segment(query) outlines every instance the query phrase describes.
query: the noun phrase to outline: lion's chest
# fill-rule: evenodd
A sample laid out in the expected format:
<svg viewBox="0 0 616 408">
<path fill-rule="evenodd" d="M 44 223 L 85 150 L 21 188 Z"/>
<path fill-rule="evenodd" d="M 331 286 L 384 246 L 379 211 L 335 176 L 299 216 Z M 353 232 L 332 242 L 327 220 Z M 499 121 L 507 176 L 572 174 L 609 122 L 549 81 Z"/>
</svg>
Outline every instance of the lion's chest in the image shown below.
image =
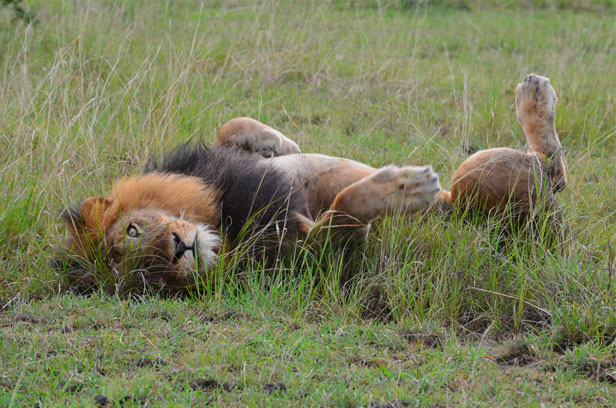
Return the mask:
<svg viewBox="0 0 616 408">
<path fill-rule="evenodd" d="M 330 207 L 338 193 L 348 186 L 373 173 L 375 169 L 352 160 L 316 154 L 296 154 L 277 157 L 270 159 L 277 167 L 285 172 L 302 189 L 302 193 L 306 199 L 312 216 L 316 217 Z"/>
</svg>

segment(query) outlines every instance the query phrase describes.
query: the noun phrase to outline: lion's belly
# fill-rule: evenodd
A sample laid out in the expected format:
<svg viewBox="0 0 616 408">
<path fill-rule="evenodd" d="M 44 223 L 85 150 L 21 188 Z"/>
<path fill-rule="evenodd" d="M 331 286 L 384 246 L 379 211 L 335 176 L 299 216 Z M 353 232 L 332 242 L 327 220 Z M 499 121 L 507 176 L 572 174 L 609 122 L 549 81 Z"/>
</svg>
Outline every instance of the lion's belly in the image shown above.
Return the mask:
<svg viewBox="0 0 616 408">
<path fill-rule="evenodd" d="M 317 154 L 294 154 L 290 155 L 280 156 L 270 159 L 278 167 L 290 176 L 296 179 L 308 201 L 309 208 L 313 217 L 317 217 L 321 213 L 329 208 L 337 194 L 343 189 L 353 183 L 373 173 L 376 169 L 352 160 Z"/>
</svg>

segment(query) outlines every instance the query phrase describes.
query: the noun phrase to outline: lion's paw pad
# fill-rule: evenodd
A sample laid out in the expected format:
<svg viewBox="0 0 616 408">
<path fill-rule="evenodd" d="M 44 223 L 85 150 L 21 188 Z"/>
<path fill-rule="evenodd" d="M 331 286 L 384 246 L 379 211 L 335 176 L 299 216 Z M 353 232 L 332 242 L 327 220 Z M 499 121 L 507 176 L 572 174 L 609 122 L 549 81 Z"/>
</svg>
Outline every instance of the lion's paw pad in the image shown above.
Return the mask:
<svg viewBox="0 0 616 408">
<path fill-rule="evenodd" d="M 429 206 L 441 191 L 438 174 L 434 172 L 431 166 L 411 166 L 399 168 L 392 165 L 379 169 L 374 175 L 374 181 L 378 183 L 385 183 L 389 185 L 390 193 L 388 198 L 390 207 L 403 207 L 414 211 L 418 211 Z"/>
<path fill-rule="evenodd" d="M 557 97 L 554 88 L 551 86 L 549 78 L 533 74 L 528 74 L 521 83 L 516 86 L 516 107 L 519 117 L 522 116 L 521 119 L 527 115 L 538 114 L 542 116 L 548 114 L 553 116 L 554 114 Z"/>
</svg>

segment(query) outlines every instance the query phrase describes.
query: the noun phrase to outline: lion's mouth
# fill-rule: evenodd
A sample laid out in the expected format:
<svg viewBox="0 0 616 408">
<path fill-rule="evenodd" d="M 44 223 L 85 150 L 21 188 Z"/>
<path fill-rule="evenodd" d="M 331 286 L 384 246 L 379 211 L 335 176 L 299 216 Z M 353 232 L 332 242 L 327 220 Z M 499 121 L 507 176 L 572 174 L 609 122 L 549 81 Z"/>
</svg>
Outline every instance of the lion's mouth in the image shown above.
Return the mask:
<svg viewBox="0 0 616 408">
<path fill-rule="evenodd" d="M 175 250 L 172 262 L 175 266 L 187 251 L 191 251 L 194 260 L 198 259 L 197 258 L 197 253 L 196 244 L 198 241 L 196 235 L 191 246 L 187 246 L 180 238 L 177 233 L 173 233 L 173 239 L 175 246 Z"/>
<path fill-rule="evenodd" d="M 169 266 L 176 267 L 181 266 L 181 269 L 197 269 L 201 270 L 215 264 L 218 258 L 218 250 L 220 246 L 220 238 L 215 232 L 200 224 L 197 224 L 195 229 L 184 235 L 180 232 L 171 232 L 173 241 L 169 242 L 168 257 Z"/>
</svg>

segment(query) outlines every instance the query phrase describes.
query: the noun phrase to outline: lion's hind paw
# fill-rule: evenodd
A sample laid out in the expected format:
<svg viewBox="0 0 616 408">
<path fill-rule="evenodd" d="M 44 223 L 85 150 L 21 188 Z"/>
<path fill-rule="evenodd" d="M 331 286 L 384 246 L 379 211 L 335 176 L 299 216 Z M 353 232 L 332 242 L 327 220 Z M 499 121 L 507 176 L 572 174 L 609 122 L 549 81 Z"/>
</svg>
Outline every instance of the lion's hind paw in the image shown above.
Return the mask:
<svg viewBox="0 0 616 408">
<path fill-rule="evenodd" d="M 535 119 L 553 119 L 555 112 L 555 106 L 558 99 L 554 89 L 551 85 L 549 78 L 533 74 L 528 74 L 521 83 L 516 86 L 516 112 L 519 119 L 522 123 Z"/>
</svg>

